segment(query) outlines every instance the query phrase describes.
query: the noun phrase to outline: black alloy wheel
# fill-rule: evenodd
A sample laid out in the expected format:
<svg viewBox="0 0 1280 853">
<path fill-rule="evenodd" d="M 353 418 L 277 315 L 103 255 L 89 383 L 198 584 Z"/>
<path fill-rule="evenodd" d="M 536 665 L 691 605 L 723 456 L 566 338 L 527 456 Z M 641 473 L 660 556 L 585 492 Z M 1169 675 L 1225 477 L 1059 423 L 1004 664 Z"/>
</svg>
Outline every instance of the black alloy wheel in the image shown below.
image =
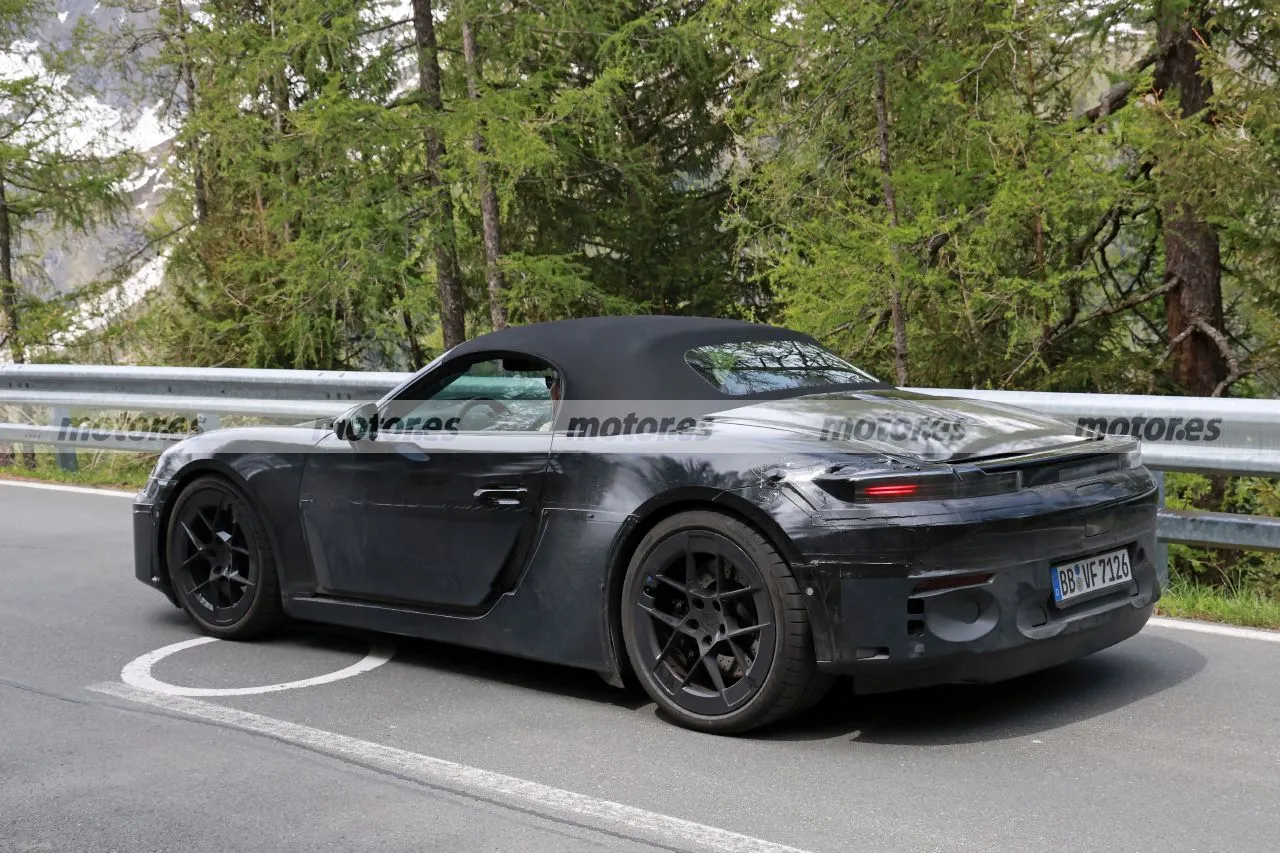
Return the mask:
<svg viewBox="0 0 1280 853">
<path fill-rule="evenodd" d="M 641 542 L 634 555 L 623 590 L 622 617 L 624 638 L 633 670 L 653 700 L 680 725 L 707 732 L 738 733 L 794 714 L 821 698 L 831 680 L 816 669 L 806 609 L 799 588 L 784 561 L 757 531 L 737 520 L 717 513 L 701 511 L 678 514 L 659 523 Z"/>
<path fill-rule="evenodd" d="M 178 497 L 169 519 L 166 554 L 171 582 L 183 608 L 205 633 L 227 639 L 249 639 L 266 633 L 278 626 L 282 616 L 274 557 L 262 523 L 256 511 L 230 483 L 217 477 L 203 477 L 189 484 Z"/>
</svg>

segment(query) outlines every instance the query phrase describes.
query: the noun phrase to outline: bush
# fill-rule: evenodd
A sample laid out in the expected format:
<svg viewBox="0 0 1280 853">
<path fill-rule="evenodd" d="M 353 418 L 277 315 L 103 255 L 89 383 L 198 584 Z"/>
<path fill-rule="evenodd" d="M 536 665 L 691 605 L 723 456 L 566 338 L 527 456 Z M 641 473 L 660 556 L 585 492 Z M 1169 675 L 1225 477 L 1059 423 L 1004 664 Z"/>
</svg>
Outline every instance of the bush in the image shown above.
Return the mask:
<svg viewBox="0 0 1280 853">
<path fill-rule="evenodd" d="M 1169 565 L 1172 582 L 1219 589 L 1232 595 L 1258 595 L 1280 601 L 1280 554 L 1262 552 L 1196 548 L 1172 544 L 1169 549 Z M 1166 505 L 1175 509 L 1202 510 L 1266 516 L 1280 516 L 1280 492 L 1274 479 L 1254 477 L 1209 477 L 1201 475 L 1169 473 L 1165 475 Z"/>
</svg>

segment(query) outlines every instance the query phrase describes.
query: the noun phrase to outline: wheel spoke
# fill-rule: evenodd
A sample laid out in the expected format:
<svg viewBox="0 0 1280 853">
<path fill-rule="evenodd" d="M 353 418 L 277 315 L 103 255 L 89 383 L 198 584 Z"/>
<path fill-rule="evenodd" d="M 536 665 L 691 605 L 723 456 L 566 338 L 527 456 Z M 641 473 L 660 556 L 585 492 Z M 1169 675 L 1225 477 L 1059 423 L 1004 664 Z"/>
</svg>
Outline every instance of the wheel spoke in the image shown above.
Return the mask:
<svg viewBox="0 0 1280 853">
<path fill-rule="evenodd" d="M 702 658 L 695 650 L 695 656 L 688 666 L 686 673 L 680 682 L 679 687 L 684 688 L 692 681 L 693 677 L 697 671 L 699 663 Z"/>
<path fill-rule="evenodd" d="M 248 557 L 251 556 L 249 549 L 243 546 L 232 544 L 229 547 L 232 552 Z"/>
<path fill-rule="evenodd" d="M 761 623 L 756 625 L 744 626 L 728 631 L 725 635 L 725 639 L 734 639 L 738 637 L 760 632 L 763 628 L 768 627 L 768 623 Z"/>
<path fill-rule="evenodd" d="M 657 580 L 682 593 L 687 594 L 689 590 L 686 585 L 681 584 L 673 579 L 663 574 L 659 574 L 655 576 Z"/>
<path fill-rule="evenodd" d="M 226 576 L 229 582 L 237 584 L 246 589 L 250 589 L 254 587 L 254 583 L 250 581 L 245 577 L 236 572 Z"/>
<path fill-rule="evenodd" d="M 192 544 L 195 545 L 198 550 L 202 551 L 207 548 L 207 543 L 203 542 L 199 539 L 185 522 L 179 521 L 180 526 Z"/>
<path fill-rule="evenodd" d="M 191 564 L 198 560 L 207 560 L 208 556 L 204 549 L 199 549 L 182 562 L 182 568 L 189 568 Z"/>
<path fill-rule="evenodd" d="M 188 593 L 189 595 L 193 595 L 211 584 L 216 579 L 211 570 L 208 577 L 203 581 L 195 585 Z"/>
<path fill-rule="evenodd" d="M 658 656 L 651 670 L 652 672 L 656 672 L 660 666 L 664 663 L 669 654 L 674 650 L 678 638 L 683 635 L 677 631 L 672 631 L 671 635 Z"/>
<path fill-rule="evenodd" d="M 683 622 L 678 618 L 670 614 L 663 613 L 655 608 L 650 607 L 641 602 L 637 602 L 637 607 L 656 620 L 664 624 L 675 631 L 679 632 L 683 631 Z"/>
<path fill-rule="evenodd" d="M 690 542 L 686 541 L 685 554 L 685 584 L 687 592 L 691 592 L 700 586 L 697 583 L 697 570 L 695 553 L 691 546 Z"/>
<path fill-rule="evenodd" d="M 211 574 L 210 576 L 202 586 L 206 587 L 204 595 L 211 609 L 216 610 L 220 607 L 221 593 L 220 583 L 221 577 Z"/>
<path fill-rule="evenodd" d="M 718 594 L 717 598 L 723 602 L 725 600 L 730 600 L 759 591 L 753 587 L 744 587 L 739 589 L 723 591 Z"/>
<path fill-rule="evenodd" d="M 741 667 L 744 679 L 748 677 L 750 666 L 750 662 L 737 643 L 731 638 L 727 638 L 726 642 L 732 652 L 736 662 Z"/>
<path fill-rule="evenodd" d="M 704 655 L 701 660 L 711 679 L 714 687 L 720 695 L 722 699 L 725 697 L 726 688 L 719 665 L 712 655 Z"/>
<path fill-rule="evenodd" d="M 202 508 L 196 511 L 196 517 L 203 523 L 212 540 L 216 528 L 216 508 L 214 511 L 214 518 L 212 522 L 205 516 L 206 508 Z"/>
</svg>

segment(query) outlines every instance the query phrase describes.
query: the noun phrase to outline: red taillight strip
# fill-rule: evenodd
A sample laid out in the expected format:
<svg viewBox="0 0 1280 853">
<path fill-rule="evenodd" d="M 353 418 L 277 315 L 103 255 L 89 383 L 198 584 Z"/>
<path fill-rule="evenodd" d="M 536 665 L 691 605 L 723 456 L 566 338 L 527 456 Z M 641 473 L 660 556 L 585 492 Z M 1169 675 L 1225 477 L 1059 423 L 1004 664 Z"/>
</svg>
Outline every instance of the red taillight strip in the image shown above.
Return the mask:
<svg viewBox="0 0 1280 853">
<path fill-rule="evenodd" d="M 865 487 L 863 491 L 864 495 L 868 497 L 877 497 L 881 498 L 896 497 L 903 497 L 915 495 L 919 489 L 918 484 L 894 484 L 892 485 L 874 485 Z"/>
</svg>

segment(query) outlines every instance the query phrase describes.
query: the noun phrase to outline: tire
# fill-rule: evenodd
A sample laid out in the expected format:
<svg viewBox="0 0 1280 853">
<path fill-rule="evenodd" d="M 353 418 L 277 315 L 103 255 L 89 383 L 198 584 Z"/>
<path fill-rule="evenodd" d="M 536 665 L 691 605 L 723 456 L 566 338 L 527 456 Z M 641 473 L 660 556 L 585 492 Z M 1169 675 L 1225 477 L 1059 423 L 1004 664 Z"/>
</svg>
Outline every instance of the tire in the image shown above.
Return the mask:
<svg viewBox="0 0 1280 853">
<path fill-rule="evenodd" d="M 279 627 L 284 618 L 275 558 L 263 520 L 244 495 L 227 480 L 214 476 L 202 476 L 185 487 L 175 500 L 166 531 L 165 552 L 170 581 L 181 607 L 204 633 L 226 640 L 247 640 L 265 636 Z"/>
<path fill-rule="evenodd" d="M 808 616 L 801 591 L 785 560 L 756 529 L 734 518 L 712 511 L 689 511 L 661 520 L 640 542 L 630 560 L 622 591 L 621 620 L 623 637 L 635 678 L 667 717 L 680 726 L 707 733 L 740 734 L 789 717 L 819 702 L 834 680 L 817 668 Z"/>
</svg>

